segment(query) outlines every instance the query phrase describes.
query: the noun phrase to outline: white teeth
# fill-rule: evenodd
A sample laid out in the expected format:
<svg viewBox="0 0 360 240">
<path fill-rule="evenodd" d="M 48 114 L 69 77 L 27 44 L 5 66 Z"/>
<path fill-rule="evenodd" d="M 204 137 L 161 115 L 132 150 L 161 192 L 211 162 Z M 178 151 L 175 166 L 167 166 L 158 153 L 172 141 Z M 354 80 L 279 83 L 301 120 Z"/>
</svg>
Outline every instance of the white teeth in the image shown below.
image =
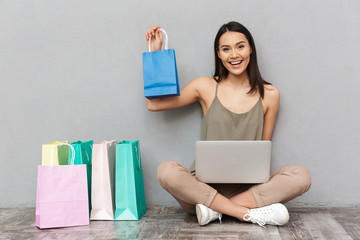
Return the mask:
<svg viewBox="0 0 360 240">
<path fill-rule="evenodd" d="M 230 62 L 231 65 L 236 65 L 241 63 L 243 61 L 239 61 L 235 62 Z"/>
</svg>

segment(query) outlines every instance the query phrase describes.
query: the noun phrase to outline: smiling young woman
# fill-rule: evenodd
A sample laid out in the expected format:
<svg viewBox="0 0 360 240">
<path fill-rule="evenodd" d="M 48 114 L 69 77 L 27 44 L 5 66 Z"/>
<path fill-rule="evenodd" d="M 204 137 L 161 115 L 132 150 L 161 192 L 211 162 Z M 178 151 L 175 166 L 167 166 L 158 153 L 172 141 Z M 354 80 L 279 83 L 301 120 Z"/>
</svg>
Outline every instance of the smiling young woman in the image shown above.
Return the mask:
<svg viewBox="0 0 360 240">
<path fill-rule="evenodd" d="M 185 106 L 198 101 L 203 111 L 202 130 L 202 140 L 271 140 L 280 101 L 280 94 L 277 88 L 262 79 L 258 66 L 254 40 L 250 33 L 244 26 L 237 22 L 230 22 L 221 26 L 216 36 L 214 44 L 215 66 L 215 72 L 212 77 L 204 76 L 195 79 L 180 90 L 180 96 L 158 99 L 147 100 L 147 108 L 152 111 L 168 110 Z M 200 225 L 204 225 L 226 214 L 237 218 L 241 221 L 263 224 L 282 225 L 288 222 L 289 216 L 286 207 L 282 204 L 308 191 L 311 184 L 311 177 L 309 171 L 304 167 L 297 165 L 283 167 L 272 173 L 269 182 L 255 185 L 243 184 L 206 184 L 197 180 L 194 163 L 189 169 L 175 160 L 167 160 L 158 166 L 158 178 L 160 185 L 174 197 L 185 210 L 191 214 L 196 214 Z M 162 43 L 162 35 L 159 26 L 152 26 L 145 34 L 147 41 L 151 38 L 151 44 L 154 51 L 160 50 Z"/>
<path fill-rule="evenodd" d="M 248 65 L 250 61 L 250 57 L 252 50 L 244 34 L 237 32 L 232 32 L 228 31 L 223 34 L 219 40 L 219 45 L 217 49 L 217 56 L 221 61 L 223 66 L 227 69 L 228 73 L 227 77 L 241 77 L 242 74 L 244 80 L 248 80 L 248 78 L 246 70 Z"/>
</svg>

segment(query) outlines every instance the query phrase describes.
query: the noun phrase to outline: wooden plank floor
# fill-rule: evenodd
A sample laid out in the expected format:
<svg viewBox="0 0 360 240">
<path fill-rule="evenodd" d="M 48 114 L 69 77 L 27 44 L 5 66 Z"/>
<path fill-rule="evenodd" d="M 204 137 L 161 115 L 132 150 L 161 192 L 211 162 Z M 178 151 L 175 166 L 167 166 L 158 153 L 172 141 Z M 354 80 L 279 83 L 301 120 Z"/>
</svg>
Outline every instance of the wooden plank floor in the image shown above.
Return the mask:
<svg viewBox="0 0 360 240">
<path fill-rule="evenodd" d="M 317 208 L 313 207 L 305 208 L 290 208 L 290 222 L 282 227 L 270 226 L 263 228 L 255 224 L 246 223 L 242 223 L 231 217 L 224 216 L 222 225 L 217 221 L 204 226 L 199 226 L 195 217 L 184 213 L 182 209 L 173 207 L 151 207 L 140 221 L 91 221 L 89 226 L 76 227 L 41 230 L 35 227 L 35 208 L 22 208 L 0 209 L 0 239 L 60 239 L 64 240 L 69 239 L 84 239 L 88 240 L 95 239 L 195 239 L 244 239 L 248 240 L 255 239 L 282 239 L 286 240 L 297 239 L 324 239 L 328 240 L 333 239 L 339 240 L 356 239 L 360 239 L 360 208 Z"/>
</svg>

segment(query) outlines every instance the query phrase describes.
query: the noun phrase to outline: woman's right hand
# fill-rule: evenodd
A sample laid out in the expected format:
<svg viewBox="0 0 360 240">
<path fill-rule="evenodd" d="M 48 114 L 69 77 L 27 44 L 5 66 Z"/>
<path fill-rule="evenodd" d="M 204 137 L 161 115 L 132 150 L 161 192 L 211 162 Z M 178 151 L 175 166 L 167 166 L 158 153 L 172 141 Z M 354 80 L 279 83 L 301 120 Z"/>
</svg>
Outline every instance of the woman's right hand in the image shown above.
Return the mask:
<svg viewBox="0 0 360 240">
<path fill-rule="evenodd" d="M 148 47 L 150 37 L 151 39 L 150 45 L 151 47 L 151 51 L 156 51 L 161 50 L 162 43 L 163 41 L 163 37 L 162 32 L 158 29 L 160 29 L 160 26 L 152 26 L 147 30 L 145 34 L 147 45 Z"/>
</svg>

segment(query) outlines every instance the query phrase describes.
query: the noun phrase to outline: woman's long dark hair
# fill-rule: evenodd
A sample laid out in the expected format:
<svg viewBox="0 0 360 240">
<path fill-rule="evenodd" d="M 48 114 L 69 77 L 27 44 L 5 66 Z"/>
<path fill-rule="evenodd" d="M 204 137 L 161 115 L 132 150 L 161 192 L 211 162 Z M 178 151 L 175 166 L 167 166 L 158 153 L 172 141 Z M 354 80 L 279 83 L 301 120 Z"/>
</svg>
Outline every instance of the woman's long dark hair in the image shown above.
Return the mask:
<svg viewBox="0 0 360 240">
<path fill-rule="evenodd" d="M 237 32 L 241 33 L 245 35 L 249 43 L 252 50 L 250 57 L 250 61 L 248 66 L 246 70 L 248 75 L 251 88 L 248 93 L 249 94 L 254 93 L 258 91 L 261 97 L 264 98 L 264 84 L 271 84 L 265 81 L 261 76 L 258 65 L 256 51 L 255 43 L 251 34 L 247 28 L 238 22 L 233 21 L 226 24 L 222 25 L 217 34 L 215 40 L 214 44 L 215 64 L 215 72 L 213 78 L 219 83 L 228 76 L 228 71 L 223 64 L 221 60 L 218 56 L 219 46 L 219 42 L 220 38 L 225 32 L 230 31 Z"/>
</svg>

